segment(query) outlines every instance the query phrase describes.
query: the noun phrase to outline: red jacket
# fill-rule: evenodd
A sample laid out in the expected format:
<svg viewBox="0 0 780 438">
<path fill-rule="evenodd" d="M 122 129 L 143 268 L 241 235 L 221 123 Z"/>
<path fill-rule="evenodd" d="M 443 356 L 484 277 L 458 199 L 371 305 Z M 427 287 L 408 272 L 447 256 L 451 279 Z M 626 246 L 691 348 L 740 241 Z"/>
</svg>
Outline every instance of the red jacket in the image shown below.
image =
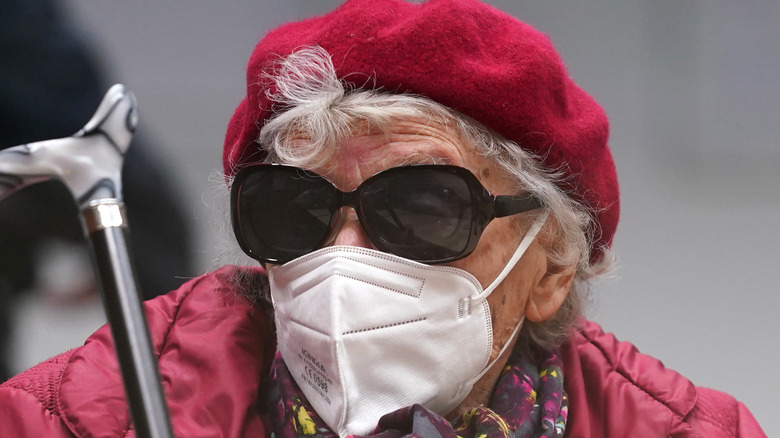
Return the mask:
<svg viewBox="0 0 780 438">
<path fill-rule="evenodd" d="M 269 435 L 256 408 L 259 387 L 275 348 L 271 321 L 267 312 L 238 296 L 231 280 L 237 268 L 227 267 L 191 281 L 175 291 L 147 303 L 147 316 L 176 436 L 185 437 L 260 437 Z M 746 407 L 726 394 L 697 387 L 675 372 L 664 368 L 660 362 L 637 351 L 631 344 L 621 343 L 588 321 L 563 348 L 565 385 L 570 399 L 566 437 L 765 437 Z M 110 333 L 104 326 L 90 337 L 83 346 L 39 364 L 0 386 L 0 437 L 106 437 L 133 436 Z"/>
</svg>

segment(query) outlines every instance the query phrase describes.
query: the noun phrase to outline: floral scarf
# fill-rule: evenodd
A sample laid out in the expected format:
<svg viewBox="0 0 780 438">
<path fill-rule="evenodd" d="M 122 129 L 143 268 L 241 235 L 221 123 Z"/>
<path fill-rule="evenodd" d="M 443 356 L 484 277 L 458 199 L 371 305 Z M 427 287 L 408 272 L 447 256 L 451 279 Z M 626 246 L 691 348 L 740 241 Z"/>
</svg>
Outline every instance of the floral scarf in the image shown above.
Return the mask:
<svg viewBox="0 0 780 438">
<path fill-rule="evenodd" d="M 563 437 L 568 413 L 568 401 L 563 386 L 562 363 L 555 353 L 548 353 L 537 363 L 527 360 L 517 349 L 511 356 L 498 380 L 497 385 L 488 407 L 481 406 L 471 410 L 451 422 L 419 405 L 415 405 L 400 409 L 385 415 L 380 419 L 374 431 L 366 437 L 374 438 L 429 437 L 454 438 L 508 438 Z M 271 368 L 271 380 L 267 396 L 271 423 L 275 438 L 322 437 L 338 437 L 325 424 L 311 407 L 294 381 L 278 352 Z"/>
</svg>

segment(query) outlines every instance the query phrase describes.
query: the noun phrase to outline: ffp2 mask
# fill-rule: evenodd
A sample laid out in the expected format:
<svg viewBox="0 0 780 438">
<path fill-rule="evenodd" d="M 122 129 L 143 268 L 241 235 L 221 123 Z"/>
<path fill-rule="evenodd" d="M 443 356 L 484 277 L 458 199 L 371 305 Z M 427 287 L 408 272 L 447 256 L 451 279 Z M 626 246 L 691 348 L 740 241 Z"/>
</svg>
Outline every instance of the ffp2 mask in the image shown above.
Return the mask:
<svg viewBox="0 0 780 438">
<path fill-rule="evenodd" d="M 417 402 L 442 415 L 449 413 L 468 395 L 474 384 L 492 364 L 489 360 L 493 342 L 490 310 L 486 299 L 511 270 L 531 243 L 546 220 L 546 212 L 532 226 L 499 276 L 484 291 L 475 277 L 460 268 L 426 265 L 389 254 L 358 247 L 332 247 L 319 250 L 280 266 L 269 268 L 280 353 L 295 380 L 312 406 L 329 426 L 341 436 L 369 433 L 382 415 Z"/>
</svg>

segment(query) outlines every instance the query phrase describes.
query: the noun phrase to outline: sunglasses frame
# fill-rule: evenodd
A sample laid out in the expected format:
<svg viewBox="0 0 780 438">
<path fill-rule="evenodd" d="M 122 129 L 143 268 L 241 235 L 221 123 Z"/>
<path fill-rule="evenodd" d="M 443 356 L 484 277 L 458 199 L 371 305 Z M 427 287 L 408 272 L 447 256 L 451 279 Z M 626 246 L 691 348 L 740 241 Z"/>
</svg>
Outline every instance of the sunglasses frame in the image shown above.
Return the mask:
<svg viewBox="0 0 780 438">
<path fill-rule="evenodd" d="M 380 251 L 394 253 L 390 250 L 382 248 L 381 240 L 366 224 L 360 204 L 361 192 L 377 179 L 384 178 L 393 173 L 431 169 L 441 172 L 454 173 L 465 183 L 470 192 L 473 212 L 471 222 L 471 230 L 464 248 L 454 256 L 432 259 L 412 259 L 420 262 L 430 264 L 444 263 L 464 258 L 473 252 L 485 228 L 493 219 L 522 213 L 543 207 L 542 201 L 532 195 L 492 195 L 471 171 L 462 167 L 451 165 L 416 165 L 393 167 L 380 172 L 366 179 L 355 189 L 349 192 L 340 191 L 330 180 L 314 172 L 293 166 L 273 163 L 259 163 L 244 167 L 238 171 L 231 185 L 231 218 L 233 230 L 240 247 L 247 255 L 263 263 L 281 264 L 314 251 L 326 245 L 332 232 L 334 220 L 337 216 L 335 212 L 331 215 L 329 226 L 331 232 L 311 250 L 292 258 L 269 257 L 258 254 L 245 239 L 241 223 L 240 200 L 242 188 L 248 178 L 258 172 L 266 172 L 270 169 L 282 169 L 286 172 L 295 171 L 309 178 L 318 179 L 332 186 L 338 196 L 337 210 L 345 206 L 353 207 L 364 231 L 371 241 Z"/>
</svg>

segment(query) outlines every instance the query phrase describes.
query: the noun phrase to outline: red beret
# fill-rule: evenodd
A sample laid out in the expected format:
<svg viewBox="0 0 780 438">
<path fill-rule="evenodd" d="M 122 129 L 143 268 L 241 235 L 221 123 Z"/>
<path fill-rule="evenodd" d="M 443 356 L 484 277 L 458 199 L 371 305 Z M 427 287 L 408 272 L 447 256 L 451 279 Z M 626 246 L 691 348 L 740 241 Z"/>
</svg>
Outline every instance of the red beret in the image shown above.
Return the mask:
<svg viewBox="0 0 780 438">
<path fill-rule="evenodd" d="M 591 253 L 592 262 L 601 258 L 601 248 L 610 245 L 618 222 L 619 204 L 617 175 L 608 145 L 608 121 L 602 108 L 570 79 L 550 40 L 543 34 L 511 16 L 475 0 L 432 0 L 414 4 L 403 0 L 349 0 L 339 8 L 326 15 L 284 25 L 268 33 L 257 45 L 250 59 L 247 74 L 247 95 L 238 107 L 229 124 L 224 145 L 223 162 L 225 173 L 232 176 L 242 164 L 262 160 L 263 156 L 255 141 L 265 120 L 272 116 L 272 103 L 267 99 L 260 73 L 278 59 L 306 46 L 319 45 L 331 54 L 340 78 L 358 78 L 359 84 L 369 83 L 384 90 L 422 95 L 469 116 L 540 157 L 544 168 L 563 172 L 566 178 L 560 185 L 571 196 L 590 207 L 601 229 Z"/>
</svg>

